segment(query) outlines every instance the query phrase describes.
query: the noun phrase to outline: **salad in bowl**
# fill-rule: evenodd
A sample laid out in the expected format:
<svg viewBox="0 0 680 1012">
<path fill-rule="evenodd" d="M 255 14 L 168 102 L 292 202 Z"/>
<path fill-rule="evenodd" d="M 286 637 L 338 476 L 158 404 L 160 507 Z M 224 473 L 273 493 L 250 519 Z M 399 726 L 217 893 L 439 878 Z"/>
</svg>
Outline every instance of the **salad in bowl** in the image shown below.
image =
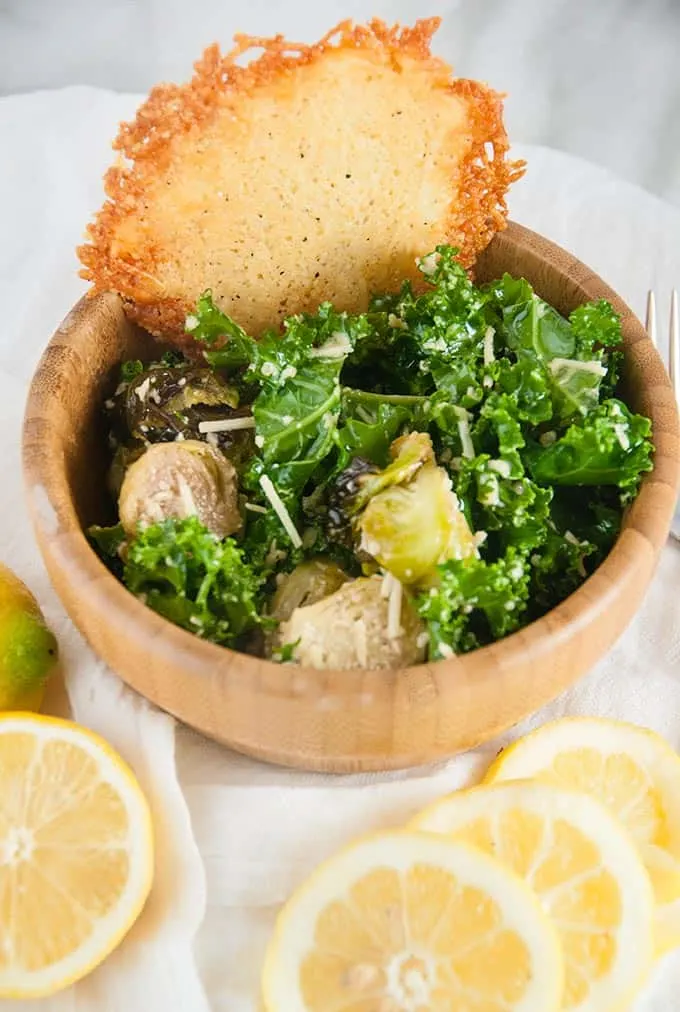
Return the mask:
<svg viewBox="0 0 680 1012">
<path fill-rule="evenodd" d="M 193 344 L 186 354 L 173 349 L 155 362 L 126 361 L 105 405 L 111 455 L 109 486 L 118 506 L 119 524 L 89 529 L 90 537 L 113 571 L 148 606 L 196 635 L 247 653 L 321 669 L 398 668 L 470 651 L 504 637 L 549 611 L 579 586 L 610 551 L 642 475 L 653 467 L 649 420 L 632 412 L 616 391 L 622 355 L 620 321 L 606 300 L 582 304 L 566 319 L 536 295 L 527 281 L 507 275 L 478 287 L 472 282 L 450 246 L 442 245 L 418 260 L 424 291 L 405 281 L 399 291 L 373 297 L 365 313 L 338 312 L 329 302 L 286 319 L 281 334 L 273 330 L 255 338 L 217 307 L 207 290 L 184 324 Z"/>
</svg>

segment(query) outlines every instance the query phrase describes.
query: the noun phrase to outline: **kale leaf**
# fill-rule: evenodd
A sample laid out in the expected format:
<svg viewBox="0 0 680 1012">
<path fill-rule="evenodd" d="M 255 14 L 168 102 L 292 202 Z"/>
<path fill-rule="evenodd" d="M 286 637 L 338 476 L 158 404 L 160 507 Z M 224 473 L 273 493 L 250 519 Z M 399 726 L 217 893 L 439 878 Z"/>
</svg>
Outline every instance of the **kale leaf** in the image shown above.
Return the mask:
<svg viewBox="0 0 680 1012">
<path fill-rule="evenodd" d="M 165 618 L 203 638 L 225 645 L 235 645 L 243 635 L 267 622 L 261 616 L 261 596 L 262 578 L 244 558 L 244 554 L 232 538 L 220 540 L 205 528 L 195 516 L 182 520 L 172 519 L 144 528 L 129 545 L 123 573 L 123 581 L 128 589 Z"/>
<path fill-rule="evenodd" d="M 430 637 L 429 652 L 431 660 L 448 656 L 452 653 L 463 653 L 503 637 L 523 625 L 529 592 L 530 569 L 526 554 L 512 547 L 495 562 L 489 563 L 481 559 L 451 560 L 438 568 L 439 581 L 437 585 L 419 596 L 417 600 L 417 611 L 427 623 Z"/>
<path fill-rule="evenodd" d="M 561 437 L 548 446 L 535 445 L 527 449 L 525 457 L 531 476 L 540 484 L 597 486 L 615 485 L 623 489 L 636 489 L 642 473 L 652 469 L 650 436 L 651 424 L 645 417 L 633 414 L 621 401 L 611 399 L 601 404 L 587 416 L 574 422 Z"/>
</svg>

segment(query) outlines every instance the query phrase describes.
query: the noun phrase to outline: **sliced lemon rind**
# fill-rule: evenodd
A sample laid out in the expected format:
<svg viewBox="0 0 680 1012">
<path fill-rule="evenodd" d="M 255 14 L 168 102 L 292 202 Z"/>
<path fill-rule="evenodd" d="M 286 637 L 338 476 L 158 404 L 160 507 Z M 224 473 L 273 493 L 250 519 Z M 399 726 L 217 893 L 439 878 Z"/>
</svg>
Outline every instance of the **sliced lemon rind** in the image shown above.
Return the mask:
<svg viewBox="0 0 680 1012">
<path fill-rule="evenodd" d="M 128 841 L 129 873 L 125 887 L 113 909 L 102 918 L 97 919 L 93 933 L 84 943 L 63 959 L 37 971 L 28 971 L 15 967 L 0 969 L 0 999 L 41 998 L 52 994 L 80 980 L 108 956 L 120 943 L 138 917 L 148 897 L 153 879 L 153 827 L 149 806 L 131 770 L 108 743 L 98 735 L 67 720 L 31 713 L 15 712 L 0 714 L 0 736 L 17 733 L 34 735 L 40 744 L 55 740 L 69 743 L 81 749 L 96 762 L 102 781 L 110 783 L 125 804 L 129 826 Z"/>
<path fill-rule="evenodd" d="M 500 753 L 485 775 L 483 783 L 494 783 L 513 779 L 538 776 L 560 754 L 582 749 L 593 749 L 605 756 L 622 755 L 633 759 L 663 798 L 665 832 L 668 838 L 664 849 L 668 855 L 665 859 L 657 847 L 649 848 L 644 842 L 637 840 L 643 859 L 647 858 L 652 872 L 659 864 L 666 875 L 670 890 L 669 898 L 657 894 L 656 935 L 657 952 L 664 952 L 680 945 L 680 898 L 677 893 L 680 877 L 680 757 L 658 733 L 625 721 L 593 717 L 567 717 L 541 726 Z"/>
<path fill-rule="evenodd" d="M 563 751 L 570 751 L 576 748 L 594 748 L 605 754 L 621 752 L 624 747 L 624 738 L 635 745 L 634 757 L 643 760 L 648 768 L 656 768 L 658 762 L 663 763 L 664 785 L 670 787 L 672 782 L 665 779 L 675 774 L 675 785 L 680 774 L 680 758 L 666 741 L 656 732 L 625 721 L 594 717 L 567 717 L 541 725 L 500 752 L 483 777 L 484 784 L 502 780 L 531 777 L 532 773 L 529 762 L 532 755 L 540 756 L 548 762 Z M 532 767 L 535 773 L 544 768 L 544 763 Z"/>
<path fill-rule="evenodd" d="M 499 907 L 505 927 L 517 931 L 533 956 L 532 976 L 522 1001 L 512 1006 L 512 1012 L 558 1012 L 563 989 L 564 967 L 557 934 L 534 894 L 522 881 L 491 858 L 470 846 L 418 831 L 403 830 L 377 834 L 361 839 L 324 863 L 289 900 L 279 915 L 274 934 L 266 954 L 263 972 L 263 998 L 267 1012 L 309 1012 L 299 988 L 299 968 L 305 955 L 313 949 L 316 923 L 326 906 L 343 897 L 356 882 L 377 868 L 404 872 L 416 865 L 430 864 L 459 877 L 462 884 L 475 887 L 487 893 Z"/>
<path fill-rule="evenodd" d="M 601 866 L 613 873 L 619 885 L 621 900 L 621 927 L 617 934 L 617 954 L 612 971 L 607 977 L 591 983 L 589 999 L 572 1008 L 581 1012 L 611 1012 L 628 1007 L 631 999 L 645 981 L 652 967 L 654 955 L 654 899 L 651 884 L 634 843 L 618 821 L 598 802 L 584 793 L 528 780 L 516 780 L 463 790 L 434 802 L 412 820 L 410 828 L 427 832 L 453 834 L 474 820 L 518 809 L 552 820 L 561 819 L 573 826 L 597 847 L 602 857 Z M 545 904 L 546 913 L 550 914 L 549 902 Z"/>
</svg>

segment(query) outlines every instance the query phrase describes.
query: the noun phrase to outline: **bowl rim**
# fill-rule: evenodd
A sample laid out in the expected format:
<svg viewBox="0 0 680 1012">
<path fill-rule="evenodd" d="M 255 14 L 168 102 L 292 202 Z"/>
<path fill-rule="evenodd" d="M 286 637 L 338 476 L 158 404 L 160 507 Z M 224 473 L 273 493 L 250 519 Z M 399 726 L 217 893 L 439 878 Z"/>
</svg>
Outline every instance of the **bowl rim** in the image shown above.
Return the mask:
<svg viewBox="0 0 680 1012">
<path fill-rule="evenodd" d="M 646 474 L 611 552 L 579 588 L 549 612 L 509 636 L 467 654 L 397 669 L 318 669 L 274 662 L 216 645 L 172 624 L 138 600 L 105 566 L 87 540 L 78 517 L 56 435 L 46 426 L 44 452 L 35 453 L 35 427 L 44 426 L 56 394 L 54 383 L 48 382 L 47 372 L 54 373 L 54 344 L 77 350 L 79 327 L 97 302 L 109 312 L 119 312 L 120 298 L 112 293 L 82 298 L 59 326 L 44 351 L 34 374 L 26 404 L 22 441 L 24 478 L 29 507 L 42 549 L 45 542 L 73 585 L 87 588 L 89 608 L 121 638 L 143 634 L 159 658 L 183 667 L 188 676 L 213 669 L 226 677 L 257 685 L 258 691 L 283 697 L 354 696 L 354 705 L 361 707 L 368 689 L 394 687 L 400 682 L 418 692 L 464 691 L 472 681 L 491 687 L 500 670 L 520 662 L 539 665 L 544 656 L 588 626 L 619 599 L 622 586 L 636 578 L 640 550 L 655 558 L 668 535 L 680 474 L 677 408 L 665 367 L 638 320 L 611 288 L 582 263 L 554 243 L 511 221 L 502 236 L 540 255 L 559 260 L 561 275 L 584 291 L 587 299 L 608 298 L 622 317 L 628 362 L 635 360 L 645 376 L 645 389 L 654 388 L 647 412 L 653 421 L 654 470 Z"/>
</svg>

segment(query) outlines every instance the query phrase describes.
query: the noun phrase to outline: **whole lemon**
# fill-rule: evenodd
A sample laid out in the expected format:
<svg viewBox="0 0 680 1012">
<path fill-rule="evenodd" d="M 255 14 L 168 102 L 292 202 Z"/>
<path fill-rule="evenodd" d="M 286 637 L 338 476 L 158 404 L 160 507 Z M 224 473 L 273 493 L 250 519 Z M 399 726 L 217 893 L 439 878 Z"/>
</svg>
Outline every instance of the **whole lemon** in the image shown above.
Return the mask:
<svg viewBox="0 0 680 1012">
<path fill-rule="evenodd" d="M 39 710 L 42 703 L 46 682 L 57 661 L 57 641 L 47 626 L 36 600 L 24 584 L 7 567 L 0 563 L 0 710 Z"/>
</svg>

